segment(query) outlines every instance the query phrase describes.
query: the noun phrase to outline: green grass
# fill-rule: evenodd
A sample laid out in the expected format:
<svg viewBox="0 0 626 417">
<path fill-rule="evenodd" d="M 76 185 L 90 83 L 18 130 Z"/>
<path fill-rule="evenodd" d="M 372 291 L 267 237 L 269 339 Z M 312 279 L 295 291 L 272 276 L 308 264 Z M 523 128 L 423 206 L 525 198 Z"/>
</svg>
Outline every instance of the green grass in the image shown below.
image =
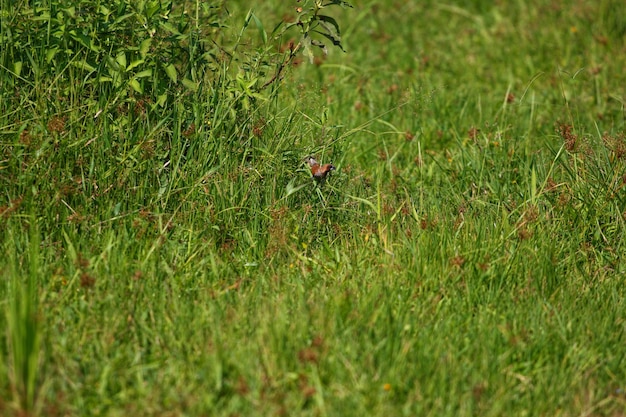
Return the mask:
<svg viewBox="0 0 626 417">
<path fill-rule="evenodd" d="M 239 1 L 211 17 L 225 27 L 202 27 L 201 36 L 176 42 L 157 34 L 152 42 L 172 42 L 181 49 L 166 58 L 147 53 L 144 65 L 153 71 L 131 89 L 132 71 L 114 73 L 114 64 L 103 64 L 87 74 L 81 64 L 47 62 L 43 39 L 60 40 L 71 62 L 90 62 L 90 49 L 67 34 L 42 37 L 31 28 L 26 49 L 6 48 L 0 53 L 0 242 L 4 256 L 0 257 L 0 327 L 5 329 L 0 347 L 0 415 L 33 415 L 398 416 L 623 416 L 626 405 L 626 261 L 626 91 L 626 23 L 620 0 L 577 1 L 568 6 L 545 0 L 529 2 L 354 2 L 354 8 L 330 11 L 340 25 L 345 53 L 335 47 L 311 64 L 301 54 L 284 72 L 284 79 L 255 98 L 236 82 L 235 74 L 267 80 L 276 68 L 262 64 L 273 42 L 285 44 L 296 31 L 262 46 L 256 22 L 243 29 L 248 6 Z M 285 16 L 293 20 L 295 5 L 265 1 L 254 13 L 268 33 Z M 311 154 L 338 167 L 324 185 L 315 185 L 302 159 Z M 224 49 L 211 49 L 210 71 L 195 73 L 202 36 L 216 40 Z M 158 63 L 188 53 L 176 66 L 187 87 L 167 79 Z M 2 36 L 19 34 L 23 16 L 11 16 L 4 1 Z M 143 28 L 129 24 L 126 54 L 130 63 Z M 14 64 L 25 50 L 30 56 L 17 78 Z M 97 84 L 95 77 L 111 75 L 112 80 Z"/>
</svg>

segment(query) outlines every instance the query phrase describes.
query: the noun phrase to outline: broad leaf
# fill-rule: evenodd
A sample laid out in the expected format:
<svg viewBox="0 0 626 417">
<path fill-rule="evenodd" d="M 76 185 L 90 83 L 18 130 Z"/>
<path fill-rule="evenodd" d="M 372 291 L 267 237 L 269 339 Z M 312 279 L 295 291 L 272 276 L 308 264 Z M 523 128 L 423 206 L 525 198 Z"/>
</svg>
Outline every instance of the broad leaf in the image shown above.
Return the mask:
<svg viewBox="0 0 626 417">
<path fill-rule="evenodd" d="M 130 64 L 126 69 L 128 71 L 129 71 L 137 67 L 138 66 L 142 65 L 144 62 L 143 58 L 132 62 Z"/>
<path fill-rule="evenodd" d="M 185 77 L 182 81 L 183 85 L 187 88 L 195 92 L 198 90 L 199 86 L 199 84 L 193 81 L 186 78 Z"/>
<path fill-rule="evenodd" d="M 141 94 L 143 93 L 143 89 L 141 85 L 138 81 L 138 80 L 134 78 L 129 81 L 129 85 L 130 85 L 132 89 Z"/>
<path fill-rule="evenodd" d="M 140 72 L 135 75 L 135 78 L 141 78 L 150 77 L 152 74 L 152 69 L 147 69 Z"/>
<path fill-rule="evenodd" d="M 152 38 L 148 38 L 141 42 L 139 49 L 139 52 L 142 58 L 146 59 L 145 58 L 149 51 L 151 46 Z"/>
<path fill-rule="evenodd" d="M 121 66 L 123 70 L 126 70 L 127 62 L 126 55 L 124 52 L 120 52 L 116 57 L 116 62 Z"/>
<path fill-rule="evenodd" d="M 166 73 L 172 82 L 175 83 L 177 82 L 177 71 L 174 65 L 173 64 L 169 64 L 164 67 L 164 69 Z"/>
</svg>

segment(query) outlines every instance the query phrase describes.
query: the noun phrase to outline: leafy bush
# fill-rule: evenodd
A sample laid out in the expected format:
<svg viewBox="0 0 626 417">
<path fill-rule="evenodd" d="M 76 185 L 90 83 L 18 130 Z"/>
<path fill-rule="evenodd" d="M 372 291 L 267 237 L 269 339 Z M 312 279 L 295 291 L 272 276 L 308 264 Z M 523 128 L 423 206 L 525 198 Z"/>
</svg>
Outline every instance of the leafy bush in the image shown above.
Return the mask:
<svg viewBox="0 0 626 417">
<path fill-rule="evenodd" d="M 300 28 L 301 36 L 299 43 L 286 52 L 286 61 L 278 50 L 268 48 L 255 51 L 242 47 L 239 42 L 250 22 L 254 20 L 264 44 L 269 42 L 261 21 L 251 12 L 247 16 L 239 38 L 234 45 L 229 45 L 219 38 L 220 30 L 225 25 L 226 11 L 223 0 L 174 5 L 172 1 L 143 1 L 115 0 L 96 3 L 83 0 L 47 2 L 43 1 L 23 2 L 3 7 L 1 41 L 3 45 L 1 64 L 11 75 L 15 88 L 23 83 L 37 83 L 52 76 L 58 81 L 83 79 L 85 84 L 116 99 L 123 98 L 136 94 L 148 96 L 161 106 L 165 105 L 169 93 L 180 92 L 181 87 L 196 92 L 208 71 L 210 80 L 220 80 L 215 75 L 235 61 L 242 63 L 237 67 L 239 77 L 230 77 L 244 94 L 242 100 L 255 97 L 256 93 L 276 80 L 286 65 L 300 48 L 312 59 L 314 46 L 327 51 L 325 43 L 313 37 L 319 34 L 341 48 L 339 25 L 335 19 L 320 12 L 327 7 L 335 5 L 350 6 L 346 1 L 313 2 L 313 6 L 298 7 L 299 20 L 283 26 L 281 21 L 271 35 L 279 37 L 292 27 Z M 269 67 L 277 67 L 276 73 L 260 85 L 257 77 L 267 75 Z M 261 66 L 249 65 L 253 61 L 262 62 Z"/>
</svg>

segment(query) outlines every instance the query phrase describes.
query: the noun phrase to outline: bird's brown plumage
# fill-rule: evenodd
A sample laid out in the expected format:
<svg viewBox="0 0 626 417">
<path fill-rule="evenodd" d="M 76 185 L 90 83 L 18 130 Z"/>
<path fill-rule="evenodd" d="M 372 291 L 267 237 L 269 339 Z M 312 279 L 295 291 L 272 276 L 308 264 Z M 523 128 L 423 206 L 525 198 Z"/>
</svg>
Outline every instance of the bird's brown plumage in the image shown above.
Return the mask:
<svg viewBox="0 0 626 417">
<path fill-rule="evenodd" d="M 326 178 L 329 172 L 336 169 L 332 164 L 328 164 L 320 165 L 317 160 L 315 160 L 312 156 L 308 156 L 305 160 L 310 166 L 312 176 L 317 180 L 322 180 Z"/>
</svg>

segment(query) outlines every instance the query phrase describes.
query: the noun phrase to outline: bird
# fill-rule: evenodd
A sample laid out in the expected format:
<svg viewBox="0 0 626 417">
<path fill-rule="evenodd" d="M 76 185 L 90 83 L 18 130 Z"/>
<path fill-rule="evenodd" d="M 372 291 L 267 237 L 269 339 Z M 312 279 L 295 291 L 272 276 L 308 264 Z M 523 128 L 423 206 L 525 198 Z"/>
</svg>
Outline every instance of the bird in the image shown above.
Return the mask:
<svg viewBox="0 0 626 417">
<path fill-rule="evenodd" d="M 328 164 L 320 165 L 316 159 L 311 156 L 306 156 L 305 160 L 310 166 L 312 176 L 315 180 L 320 181 L 325 180 L 331 170 L 332 171 L 336 169 L 334 165 Z"/>
</svg>

